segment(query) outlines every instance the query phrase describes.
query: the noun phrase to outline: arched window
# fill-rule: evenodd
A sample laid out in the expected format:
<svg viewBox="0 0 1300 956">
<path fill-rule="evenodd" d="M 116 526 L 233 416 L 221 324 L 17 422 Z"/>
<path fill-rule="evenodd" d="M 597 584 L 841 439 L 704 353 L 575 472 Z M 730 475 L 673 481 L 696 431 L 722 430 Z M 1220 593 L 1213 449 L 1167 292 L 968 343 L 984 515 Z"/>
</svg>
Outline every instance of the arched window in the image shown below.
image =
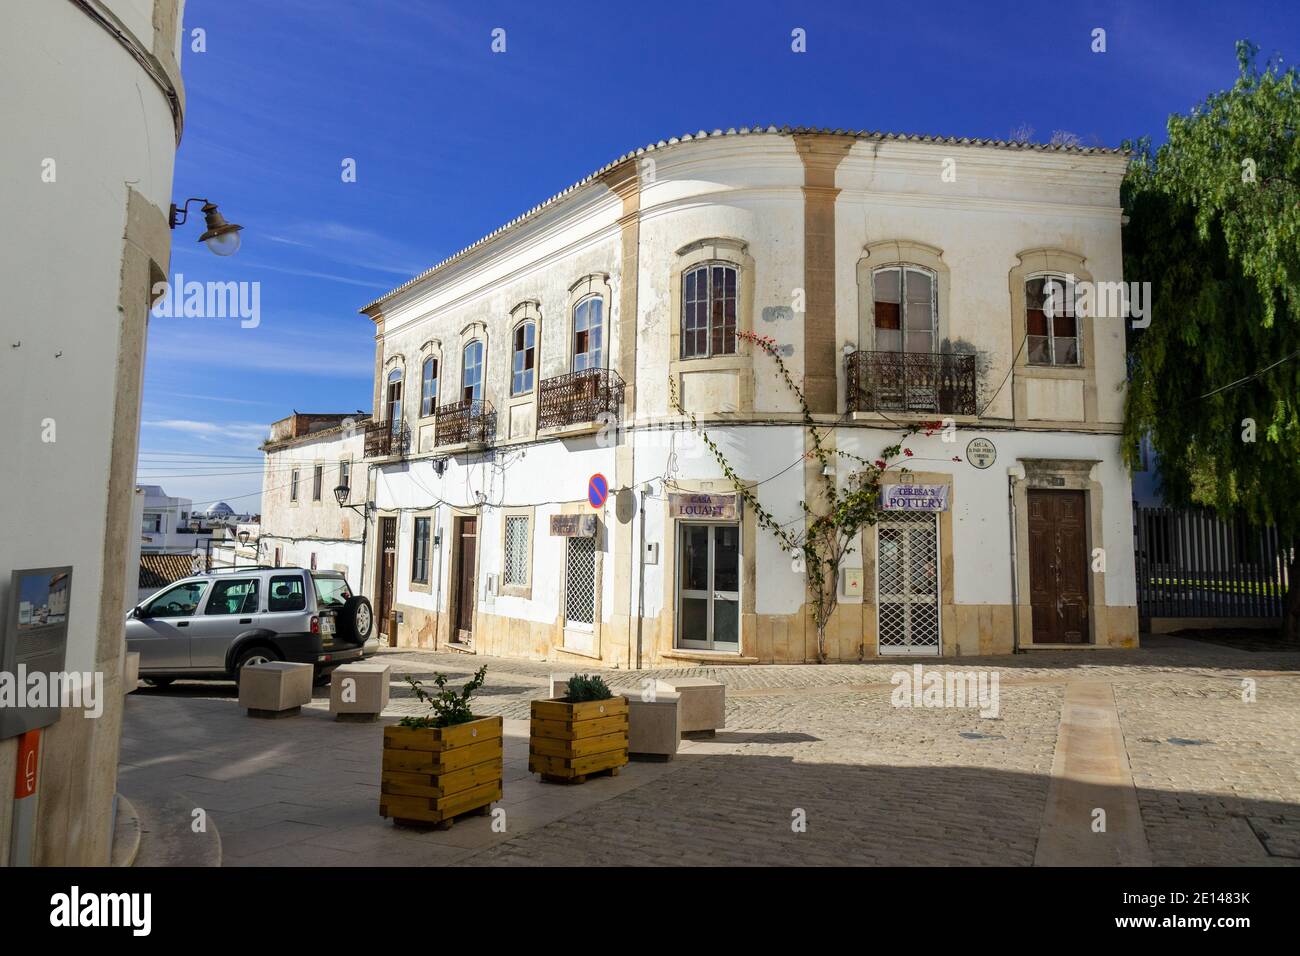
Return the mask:
<svg viewBox="0 0 1300 956">
<path fill-rule="evenodd" d="M 592 296 L 584 299 L 575 306 L 573 320 L 573 371 L 604 367 L 603 318 L 603 300 L 598 296 Z"/>
<path fill-rule="evenodd" d="M 733 264 L 715 262 L 703 264 L 688 271 L 683 274 L 681 349 L 682 359 L 736 353 L 736 333 L 738 270 Z"/>
<path fill-rule="evenodd" d="M 880 268 L 872 273 L 876 350 L 916 353 L 934 353 L 937 323 L 936 293 L 937 284 L 931 272 L 912 266 L 899 265 Z"/>
<path fill-rule="evenodd" d="M 483 364 L 483 344 L 479 339 L 473 339 L 466 345 L 463 352 L 462 375 L 462 401 L 468 402 L 481 400 L 482 396 Z"/>
<path fill-rule="evenodd" d="M 535 363 L 535 345 L 536 327 L 532 321 L 524 321 L 515 328 L 513 339 L 511 395 L 515 396 L 525 394 L 532 391 L 534 385 Z"/>
<path fill-rule="evenodd" d="M 395 368 L 389 375 L 387 381 L 387 398 L 386 405 L 391 429 L 395 432 L 400 428 L 402 417 L 402 372 L 401 368 Z"/>
<path fill-rule="evenodd" d="M 436 358 L 430 357 L 425 359 L 422 368 L 421 403 L 421 417 L 427 417 L 433 415 L 436 409 L 437 401 L 438 369 L 438 362 Z"/>
<path fill-rule="evenodd" d="M 1077 366 L 1081 364 L 1080 357 L 1079 330 L 1076 303 L 1078 291 L 1073 278 L 1055 274 L 1040 274 L 1026 279 L 1026 340 L 1027 362 L 1032 365 L 1061 366 Z"/>
</svg>

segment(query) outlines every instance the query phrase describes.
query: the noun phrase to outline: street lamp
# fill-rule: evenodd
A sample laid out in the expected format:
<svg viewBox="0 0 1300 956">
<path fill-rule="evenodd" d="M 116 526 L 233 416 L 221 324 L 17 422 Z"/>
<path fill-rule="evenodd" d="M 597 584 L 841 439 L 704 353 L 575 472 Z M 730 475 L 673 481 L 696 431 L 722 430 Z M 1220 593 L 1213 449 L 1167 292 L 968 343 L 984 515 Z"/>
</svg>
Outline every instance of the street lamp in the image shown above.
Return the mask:
<svg viewBox="0 0 1300 956">
<path fill-rule="evenodd" d="M 348 485 L 340 484 L 334 488 L 334 495 L 338 504 L 341 508 L 345 507 L 349 508 L 366 517 L 368 513 L 368 503 L 364 506 L 360 506 L 346 503 L 350 493 L 350 489 Z"/>
<path fill-rule="evenodd" d="M 217 205 L 206 199 L 198 198 L 190 198 L 180 207 L 173 203 L 170 209 L 169 225 L 173 229 L 187 221 L 189 205 L 194 202 L 203 202 L 201 210 L 204 214 L 206 228 L 197 241 L 205 243 L 210 251 L 219 256 L 226 257 L 238 251 L 241 242 L 239 234 L 243 227 L 237 224 L 228 223 L 218 209 Z"/>
</svg>

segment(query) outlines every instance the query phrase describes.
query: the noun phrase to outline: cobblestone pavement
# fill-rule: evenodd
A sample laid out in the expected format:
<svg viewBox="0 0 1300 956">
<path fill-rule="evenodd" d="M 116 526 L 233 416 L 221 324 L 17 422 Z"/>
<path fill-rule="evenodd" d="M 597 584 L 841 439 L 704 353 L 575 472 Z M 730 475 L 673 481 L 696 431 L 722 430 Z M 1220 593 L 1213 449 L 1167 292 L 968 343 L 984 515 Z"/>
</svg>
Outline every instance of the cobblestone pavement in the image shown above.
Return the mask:
<svg viewBox="0 0 1300 956">
<path fill-rule="evenodd" d="M 376 817 L 379 728 L 313 720 L 261 722 L 242 717 L 231 684 L 179 683 L 166 691 L 145 690 L 129 698 L 123 759 L 123 791 L 168 785 L 203 792 L 212 809 L 226 843 L 226 863 L 641 864 L 807 864 L 1031 865 L 1053 768 L 1064 689 L 1076 680 L 1111 683 L 1151 859 L 1158 864 L 1296 865 L 1300 856 L 1300 652 L 1251 653 L 1174 638 L 1149 638 L 1141 651 L 1037 652 L 1026 656 L 938 661 L 925 669 L 997 672 L 1000 694 L 997 719 L 982 719 L 974 709 L 894 707 L 890 677 L 917 661 L 600 671 L 615 688 L 636 688 L 645 677 L 705 676 L 727 684 L 727 728 L 712 741 L 691 743 L 669 764 L 634 763 L 619 777 L 567 788 L 539 784 L 524 765 L 529 700 L 546 695 L 549 675 L 563 665 L 398 649 L 380 652 L 395 672 L 388 718 L 421 710 L 401 678 L 446 672 L 455 684 L 486 662 L 489 676 L 475 711 L 507 717 L 506 833 L 492 833 L 487 817 L 459 823 L 450 832 L 418 835 L 395 830 Z M 221 772 L 237 738 L 244 749 L 244 778 Z M 351 804 L 319 800 L 321 791 L 345 785 Z M 199 753 L 179 753 L 202 726 L 204 741 Z M 311 716 L 324 719 L 327 701 L 318 695 Z M 1243 701 L 1244 681 L 1253 681 L 1254 701 Z M 201 707 L 201 724 L 184 718 Z"/>
</svg>

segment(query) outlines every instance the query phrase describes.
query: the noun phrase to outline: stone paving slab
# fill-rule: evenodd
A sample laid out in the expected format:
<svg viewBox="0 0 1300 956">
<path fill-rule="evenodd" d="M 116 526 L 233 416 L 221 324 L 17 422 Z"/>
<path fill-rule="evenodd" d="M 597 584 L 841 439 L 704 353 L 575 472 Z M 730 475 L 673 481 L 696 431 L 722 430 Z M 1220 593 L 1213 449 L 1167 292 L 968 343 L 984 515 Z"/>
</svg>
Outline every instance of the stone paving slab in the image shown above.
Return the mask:
<svg viewBox="0 0 1300 956">
<path fill-rule="evenodd" d="M 180 791 L 202 804 L 221 828 L 227 865 L 769 864 L 1032 865 L 1046 810 L 1064 701 L 1071 686 L 1087 681 L 1111 687 L 1128 772 L 1154 862 L 1294 865 L 1300 830 L 1300 653 L 1249 653 L 1163 637 L 1136 652 L 1084 651 L 933 661 L 925 671 L 989 671 L 1001 677 L 997 719 L 984 719 L 971 709 L 893 706 L 891 678 L 915 660 L 855 664 L 677 668 L 638 672 L 598 670 L 614 688 L 636 688 L 644 680 L 703 675 L 728 685 L 727 728 L 711 741 L 689 741 L 671 763 L 631 763 L 618 778 L 595 778 L 576 788 L 543 784 L 526 770 L 528 702 L 547 695 L 549 675 L 562 665 L 401 649 L 384 650 L 379 659 L 393 667 L 392 699 L 381 724 L 333 722 L 323 689 L 297 718 L 260 722 L 243 716 L 232 683 L 185 682 L 127 697 L 119 788 L 128 795 Z M 486 662 L 489 674 L 475 711 L 506 717 L 505 832 L 494 832 L 491 817 L 470 818 L 441 833 L 399 830 L 377 816 L 382 725 L 419 709 L 402 677 L 446 672 L 456 684 Z M 1241 703 L 1242 680 L 1255 681 L 1256 703 Z"/>
</svg>

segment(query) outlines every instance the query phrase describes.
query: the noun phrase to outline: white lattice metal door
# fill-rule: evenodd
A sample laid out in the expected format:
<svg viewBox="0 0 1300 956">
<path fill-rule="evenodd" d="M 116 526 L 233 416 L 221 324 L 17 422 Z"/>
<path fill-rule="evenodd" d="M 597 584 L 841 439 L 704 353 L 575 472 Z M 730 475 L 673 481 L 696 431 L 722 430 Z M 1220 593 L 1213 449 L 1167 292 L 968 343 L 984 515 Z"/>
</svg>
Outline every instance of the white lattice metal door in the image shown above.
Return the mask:
<svg viewBox="0 0 1300 956">
<path fill-rule="evenodd" d="M 596 579 L 596 558 L 595 539 L 590 537 L 567 537 L 566 543 L 565 591 L 564 596 L 565 622 L 564 643 L 566 648 L 588 653 L 594 652 L 595 593 Z"/>
<path fill-rule="evenodd" d="M 939 558 L 937 515 L 930 513 L 888 512 L 877 524 L 877 580 L 878 646 L 880 655 L 938 655 L 940 651 Z"/>
</svg>

